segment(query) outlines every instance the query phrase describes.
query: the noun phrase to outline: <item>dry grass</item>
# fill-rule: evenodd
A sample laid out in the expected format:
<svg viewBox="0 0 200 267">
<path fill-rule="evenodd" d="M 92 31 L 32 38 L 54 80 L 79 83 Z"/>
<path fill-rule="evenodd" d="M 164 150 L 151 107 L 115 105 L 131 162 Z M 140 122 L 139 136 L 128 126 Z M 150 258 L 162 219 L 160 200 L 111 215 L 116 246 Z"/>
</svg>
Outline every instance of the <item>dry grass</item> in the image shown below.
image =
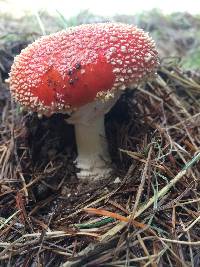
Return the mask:
<svg viewBox="0 0 200 267">
<path fill-rule="evenodd" d="M 81 187 L 76 177 L 76 169 L 73 163 L 76 153 L 73 128 L 66 124 L 62 115 L 56 115 L 48 119 L 44 118 L 39 120 L 35 114 L 31 115 L 20 113 L 18 108 L 7 97 L 1 100 L 0 153 L 0 258 L 1 266 L 72 266 L 194 266 L 200 266 L 200 166 L 199 162 L 200 156 L 200 77 L 194 73 L 183 73 L 172 61 L 167 63 L 163 62 L 156 80 L 142 87 L 126 93 L 106 117 L 106 129 L 113 163 L 113 176 L 101 184 Z"/>
</svg>

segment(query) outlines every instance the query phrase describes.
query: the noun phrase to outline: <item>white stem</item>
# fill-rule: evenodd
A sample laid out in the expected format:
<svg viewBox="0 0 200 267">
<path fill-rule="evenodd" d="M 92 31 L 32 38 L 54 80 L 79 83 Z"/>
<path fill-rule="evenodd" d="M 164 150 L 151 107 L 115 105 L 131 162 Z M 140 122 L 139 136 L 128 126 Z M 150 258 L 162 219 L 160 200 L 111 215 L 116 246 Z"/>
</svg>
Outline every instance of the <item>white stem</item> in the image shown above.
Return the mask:
<svg viewBox="0 0 200 267">
<path fill-rule="evenodd" d="M 79 179 L 86 180 L 100 180 L 103 178 L 107 178 L 111 170 L 109 167 L 109 163 L 111 162 L 110 157 L 108 151 L 107 143 L 105 133 L 104 120 L 104 116 L 111 108 L 115 104 L 121 93 L 120 91 L 105 101 L 100 100 L 96 100 L 81 107 L 71 113 L 69 118 L 67 119 L 68 123 L 75 125 L 75 131 L 78 154 L 77 161 L 76 159 L 77 167 L 81 170 L 77 175 Z"/>
<path fill-rule="evenodd" d="M 96 180 L 102 178 L 111 171 L 108 166 L 110 162 L 110 159 L 108 151 L 107 143 L 105 135 L 104 118 L 104 113 L 94 120 L 91 121 L 86 124 L 78 123 L 75 124 L 75 129 L 77 148 L 78 152 L 77 163 L 77 167 L 80 168 L 80 172 L 78 174 L 78 178 L 83 179 L 92 179 Z"/>
</svg>

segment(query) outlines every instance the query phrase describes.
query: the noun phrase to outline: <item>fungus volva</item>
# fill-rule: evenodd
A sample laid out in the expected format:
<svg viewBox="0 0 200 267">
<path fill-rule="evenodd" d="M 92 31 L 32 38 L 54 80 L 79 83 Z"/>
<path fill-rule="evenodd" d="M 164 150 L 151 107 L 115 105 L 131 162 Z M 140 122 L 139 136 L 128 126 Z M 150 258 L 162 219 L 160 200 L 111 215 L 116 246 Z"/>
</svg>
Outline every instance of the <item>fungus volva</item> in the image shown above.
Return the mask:
<svg viewBox="0 0 200 267">
<path fill-rule="evenodd" d="M 48 116 L 54 113 L 67 113 L 71 116 L 67 121 L 75 126 L 76 141 L 78 154 L 77 159 L 77 167 L 81 169 L 77 176 L 82 179 L 99 179 L 106 176 L 110 171 L 109 165 L 110 161 L 105 135 L 104 120 L 104 116 L 116 102 L 119 97 L 125 88 L 129 87 L 131 88 L 154 76 L 159 63 L 158 54 L 156 50 L 154 41 L 144 31 L 133 26 L 120 23 L 98 23 L 73 27 L 41 38 L 30 45 L 22 51 L 20 55 L 16 56 L 10 72 L 10 87 L 12 95 L 16 101 L 29 110 L 34 111 Z"/>
</svg>

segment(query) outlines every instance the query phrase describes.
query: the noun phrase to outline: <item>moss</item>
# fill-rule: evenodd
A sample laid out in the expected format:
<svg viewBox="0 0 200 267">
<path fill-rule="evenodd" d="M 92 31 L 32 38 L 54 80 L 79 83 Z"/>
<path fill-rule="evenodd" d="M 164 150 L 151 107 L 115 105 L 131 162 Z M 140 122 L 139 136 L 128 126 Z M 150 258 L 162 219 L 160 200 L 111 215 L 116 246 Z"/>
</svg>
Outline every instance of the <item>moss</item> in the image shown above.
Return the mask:
<svg viewBox="0 0 200 267">
<path fill-rule="evenodd" d="M 183 67 L 186 69 L 196 69 L 200 68 L 200 47 L 199 49 L 195 49 L 185 57 L 182 61 Z"/>
</svg>

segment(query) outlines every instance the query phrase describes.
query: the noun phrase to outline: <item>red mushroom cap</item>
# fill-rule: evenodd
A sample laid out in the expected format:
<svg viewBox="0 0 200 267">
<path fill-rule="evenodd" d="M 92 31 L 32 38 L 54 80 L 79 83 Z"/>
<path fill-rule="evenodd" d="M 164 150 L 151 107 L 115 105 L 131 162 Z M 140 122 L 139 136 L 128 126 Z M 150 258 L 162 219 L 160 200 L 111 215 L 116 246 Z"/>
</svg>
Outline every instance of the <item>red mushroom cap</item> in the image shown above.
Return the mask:
<svg viewBox="0 0 200 267">
<path fill-rule="evenodd" d="M 114 94 L 116 90 L 120 90 L 133 84 L 137 84 L 146 79 L 154 75 L 158 66 L 158 54 L 155 47 L 154 41 L 143 31 L 133 26 L 120 23 L 98 23 L 78 26 L 43 37 L 31 44 L 22 51 L 20 55 L 16 56 L 10 72 L 10 86 L 13 97 L 22 105 L 33 111 L 37 111 L 44 114 L 51 114 L 55 112 L 67 111 L 82 106 L 99 98 L 105 100 Z"/>
</svg>

